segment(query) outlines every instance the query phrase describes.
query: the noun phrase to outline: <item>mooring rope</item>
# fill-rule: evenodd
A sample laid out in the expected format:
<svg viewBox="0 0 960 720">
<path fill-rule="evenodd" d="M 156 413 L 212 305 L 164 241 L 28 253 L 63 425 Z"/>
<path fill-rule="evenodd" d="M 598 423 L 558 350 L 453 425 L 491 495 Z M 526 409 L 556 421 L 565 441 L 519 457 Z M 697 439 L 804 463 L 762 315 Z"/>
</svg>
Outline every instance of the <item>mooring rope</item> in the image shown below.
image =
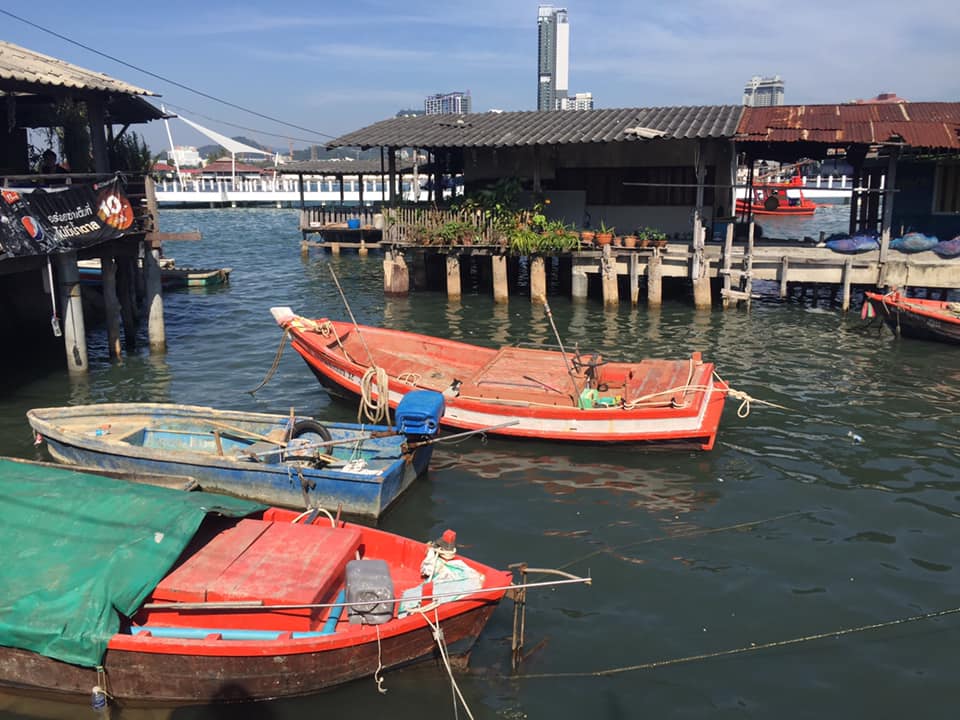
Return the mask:
<svg viewBox="0 0 960 720">
<path fill-rule="evenodd" d="M 546 673 L 507 676 L 513 680 L 597 677 L 602 677 L 722 657 L 748 653 L 768 649 L 787 646 L 824 639 L 840 637 L 857 633 L 946 616 L 960 612 L 960 607 L 934 611 L 916 615 L 887 621 L 823 632 L 809 635 L 757 644 L 752 642 L 749 646 L 706 653 L 593 671 Z"/>
<path fill-rule="evenodd" d="M 734 530 L 740 530 L 794 517 L 813 515 L 811 511 L 798 511 L 753 521 L 749 521 L 720 527 L 686 531 L 674 534 L 649 538 L 617 546 L 609 546 L 592 552 L 562 565 L 557 569 L 563 570 L 576 564 L 605 553 L 618 551 L 637 546 L 673 540 L 707 535 Z"/>
<path fill-rule="evenodd" d="M 272 378 L 275 374 L 277 370 L 290 333 L 289 328 L 285 328 L 272 365 L 263 379 L 257 387 L 247 391 L 251 396 L 264 387 Z"/>
<path fill-rule="evenodd" d="M 458 717 L 458 710 L 457 699 L 462 704 L 470 720 L 474 720 L 474 717 L 455 679 L 449 657 L 449 653 L 444 640 L 443 630 L 440 624 L 439 614 L 435 604 L 433 610 L 436 622 L 436 624 L 432 623 L 426 613 L 426 608 L 418 610 L 433 632 L 433 636 L 437 644 L 440 656 L 451 682 L 451 690 L 453 695 L 454 717 Z"/>
</svg>

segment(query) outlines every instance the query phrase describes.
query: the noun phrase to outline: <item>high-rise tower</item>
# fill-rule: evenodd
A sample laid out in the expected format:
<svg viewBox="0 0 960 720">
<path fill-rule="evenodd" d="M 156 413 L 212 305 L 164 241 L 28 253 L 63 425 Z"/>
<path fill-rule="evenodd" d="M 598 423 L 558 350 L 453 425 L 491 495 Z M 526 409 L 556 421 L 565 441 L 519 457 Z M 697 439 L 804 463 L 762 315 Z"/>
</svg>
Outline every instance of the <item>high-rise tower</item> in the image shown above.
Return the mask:
<svg viewBox="0 0 960 720">
<path fill-rule="evenodd" d="M 749 106 L 763 107 L 768 106 L 778 106 L 784 104 L 784 81 L 777 75 L 772 77 L 753 76 L 750 81 L 745 84 L 743 98 L 743 104 Z"/>
<path fill-rule="evenodd" d="M 569 77 L 569 27 L 567 10 L 563 8 L 555 8 L 550 5 L 540 5 L 538 9 L 538 78 L 537 109 L 541 111 L 560 109 L 562 101 L 567 99 Z"/>
</svg>

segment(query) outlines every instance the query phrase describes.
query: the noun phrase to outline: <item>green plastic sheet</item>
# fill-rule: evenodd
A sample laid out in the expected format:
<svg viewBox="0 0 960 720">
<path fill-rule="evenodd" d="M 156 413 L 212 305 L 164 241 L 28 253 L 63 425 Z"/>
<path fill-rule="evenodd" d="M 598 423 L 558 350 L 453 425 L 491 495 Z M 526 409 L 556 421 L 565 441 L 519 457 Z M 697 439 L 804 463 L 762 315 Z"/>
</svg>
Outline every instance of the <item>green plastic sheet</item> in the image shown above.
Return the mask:
<svg viewBox="0 0 960 720">
<path fill-rule="evenodd" d="M 263 509 L 262 505 L 221 495 L 167 489 L 45 466 L 0 459 L 0 546 L 4 560 L 0 564 L 0 645 L 24 649 L 77 665 L 93 667 L 100 664 L 111 636 L 118 631 L 122 616 L 130 617 L 174 564 L 209 512 L 239 518 Z"/>
</svg>

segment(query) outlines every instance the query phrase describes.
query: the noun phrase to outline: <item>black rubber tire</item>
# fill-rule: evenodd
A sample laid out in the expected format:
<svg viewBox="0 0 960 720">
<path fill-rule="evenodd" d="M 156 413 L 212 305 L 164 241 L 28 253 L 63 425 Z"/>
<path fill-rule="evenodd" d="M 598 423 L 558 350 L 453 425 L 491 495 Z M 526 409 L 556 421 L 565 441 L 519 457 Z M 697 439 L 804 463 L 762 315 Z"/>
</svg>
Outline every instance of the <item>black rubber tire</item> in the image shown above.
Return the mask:
<svg viewBox="0 0 960 720">
<path fill-rule="evenodd" d="M 330 441 L 332 437 L 329 431 L 324 425 L 317 421 L 312 419 L 306 419 L 295 422 L 290 433 L 289 439 L 292 440 L 306 434 L 316 434 L 320 436 L 323 441 Z"/>
</svg>

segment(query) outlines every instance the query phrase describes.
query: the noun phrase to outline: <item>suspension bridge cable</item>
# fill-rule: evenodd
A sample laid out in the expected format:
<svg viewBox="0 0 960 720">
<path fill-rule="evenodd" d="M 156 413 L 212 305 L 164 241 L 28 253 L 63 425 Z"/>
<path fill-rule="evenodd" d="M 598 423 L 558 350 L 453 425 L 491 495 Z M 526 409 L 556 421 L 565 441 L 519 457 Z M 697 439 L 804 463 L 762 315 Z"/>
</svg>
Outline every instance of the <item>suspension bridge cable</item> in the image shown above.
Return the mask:
<svg viewBox="0 0 960 720">
<path fill-rule="evenodd" d="M 319 136 L 329 138 L 335 138 L 336 136 L 287 122 L 217 97 L 140 67 L 94 48 L 17 15 L 4 9 L 0 8 L 0 13 L 81 48 L 105 58 L 162 81 L 203 97 L 258 117 Z"/>
</svg>

